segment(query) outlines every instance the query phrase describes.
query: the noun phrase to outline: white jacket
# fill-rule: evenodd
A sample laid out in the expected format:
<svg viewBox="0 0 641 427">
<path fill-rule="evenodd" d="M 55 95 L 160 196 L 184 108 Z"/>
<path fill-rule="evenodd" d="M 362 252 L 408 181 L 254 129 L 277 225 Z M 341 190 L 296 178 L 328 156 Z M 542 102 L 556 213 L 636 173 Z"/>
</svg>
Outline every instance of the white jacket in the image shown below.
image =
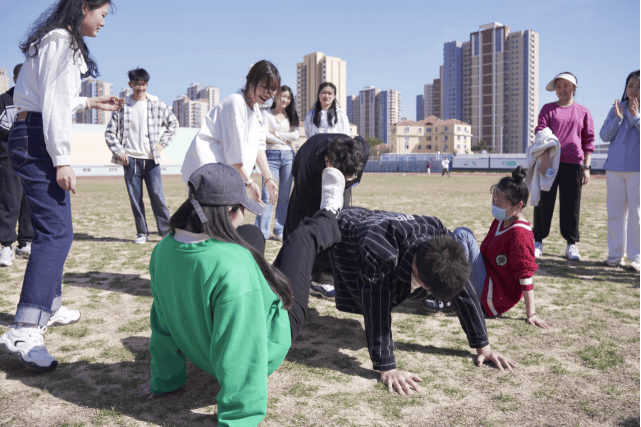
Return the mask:
<svg viewBox="0 0 641 427">
<path fill-rule="evenodd" d="M 541 191 L 549 191 L 558 172 L 560 159 L 560 144 L 558 139 L 552 132 L 550 128 L 546 127 L 536 134 L 534 143 L 528 147 L 526 151 L 527 163 L 527 172 L 525 182 L 528 188 L 530 196 L 530 205 L 534 207 L 538 206 Z M 541 162 L 540 155 L 549 148 L 551 148 L 549 154 L 551 166 L 555 173 L 551 178 L 547 178 L 545 175 L 540 173 L 539 166 Z"/>
</svg>

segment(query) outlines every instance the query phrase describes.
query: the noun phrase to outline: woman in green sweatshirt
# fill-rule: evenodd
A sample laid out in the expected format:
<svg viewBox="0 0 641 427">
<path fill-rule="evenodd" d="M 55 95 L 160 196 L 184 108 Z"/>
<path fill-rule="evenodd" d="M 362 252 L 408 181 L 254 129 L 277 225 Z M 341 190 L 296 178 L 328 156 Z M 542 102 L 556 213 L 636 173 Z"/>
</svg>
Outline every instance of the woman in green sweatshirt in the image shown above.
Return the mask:
<svg viewBox="0 0 641 427">
<path fill-rule="evenodd" d="M 338 209 L 324 209 L 284 245 L 273 267 L 269 265 L 258 250 L 246 241 L 236 229 L 243 222 L 245 208 L 258 215 L 263 210 L 258 203 L 248 197 L 242 178 L 234 168 L 220 164 L 207 164 L 195 171 L 189 179 L 190 197 L 170 219 L 171 233 L 154 248 L 150 261 L 151 287 L 154 299 L 150 315 L 152 334 L 150 342 L 151 364 L 151 382 L 141 393 L 153 397 L 177 390 L 186 383 L 186 359 L 217 378 L 221 388 L 217 397 L 219 426 L 257 426 L 266 415 L 267 397 L 267 378 L 282 362 L 302 325 L 307 308 L 309 279 L 315 255 L 340 239 L 335 216 Z M 334 205 L 340 206 L 342 199 L 335 196 Z M 342 190 L 331 193 L 342 194 Z"/>
</svg>

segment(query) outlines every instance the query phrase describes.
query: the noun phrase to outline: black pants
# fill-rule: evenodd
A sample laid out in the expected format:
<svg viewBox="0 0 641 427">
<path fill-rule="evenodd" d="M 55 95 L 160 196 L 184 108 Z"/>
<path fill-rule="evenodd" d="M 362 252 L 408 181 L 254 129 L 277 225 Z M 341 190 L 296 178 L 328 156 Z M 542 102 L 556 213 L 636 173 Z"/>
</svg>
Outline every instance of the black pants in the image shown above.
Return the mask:
<svg viewBox="0 0 641 427">
<path fill-rule="evenodd" d="M 24 193 L 19 177 L 13 169 L 9 158 L 2 158 L 0 161 L 0 243 L 4 246 L 9 246 L 17 240 L 21 246 L 33 240 L 34 232 L 30 216 L 30 212 L 26 196 Z M 18 226 L 18 232 L 16 235 L 16 223 Z"/>
<path fill-rule="evenodd" d="M 272 266 L 279 270 L 289 279 L 294 302 L 288 311 L 291 329 L 292 343 L 296 339 L 302 328 L 308 307 L 309 293 L 309 283 L 315 258 L 321 252 L 329 248 L 339 241 L 341 237 L 335 214 L 322 209 L 311 218 L 305 218 L 302 222 L 285 240 Z M 265 243 L 264 236 L 258 227 L 251 225 L 244 225 L 238 228 L 238 232 L 244 239 L 258 250 L 264 253 Z"/>
<path fill-rule="evenodd" d="M 579 220 L 582 185 L 582 166 L 578 164 L 560 163 L 558 171 L 550 191 L 541 191 L 539 205 L 534 207 L 533 228 L 534 240 L 541 243 L 544 238 L 548 237 L 554 212 L 557 189 L 559 190 L 560 216 L 560 230 L 561 234 L 568 244 L 574 244 L 579 241 Z"/>
</svg>

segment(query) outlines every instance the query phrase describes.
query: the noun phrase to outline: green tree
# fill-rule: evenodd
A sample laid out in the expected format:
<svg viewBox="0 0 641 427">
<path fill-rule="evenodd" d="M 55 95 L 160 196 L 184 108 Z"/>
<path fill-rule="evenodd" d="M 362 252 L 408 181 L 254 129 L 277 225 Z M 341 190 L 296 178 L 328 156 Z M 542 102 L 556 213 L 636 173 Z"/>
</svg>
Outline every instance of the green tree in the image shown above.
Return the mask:
<svg viewBox="0 0 641 427">
<path fill-rule="evenodd" d="M 378 138 L 374 138 L 366 137 L 365 139 L 367 142 L 370 148 L 374 148 L 376 146 L 380 144 L 384 144 L 382 140 Z"/>
<path fill-rule="evenodd" d="M 490 147 L 484 139 L 481 139 L 481 140 L 478 145 L 472 146 L 471 149 L 474 153 L 475 152 L 479 153 L 485 150 L 489 153 L 492 152 L 492 147 Z"/>
</svg>

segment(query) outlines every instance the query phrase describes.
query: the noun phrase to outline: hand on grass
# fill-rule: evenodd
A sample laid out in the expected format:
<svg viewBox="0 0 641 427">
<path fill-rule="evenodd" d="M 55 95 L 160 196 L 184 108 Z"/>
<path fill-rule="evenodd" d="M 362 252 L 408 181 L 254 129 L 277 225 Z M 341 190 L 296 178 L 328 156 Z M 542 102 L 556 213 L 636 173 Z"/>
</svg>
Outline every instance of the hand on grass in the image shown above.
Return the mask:
<svg viewBox="0 0 641 427">
<path fill-rule="evenodd" d="M 390 393 L 395 389 L 401 395 L 413 395 L 412 389 L 419 393 L 422 391 L 416 382 L 422 381 L 422 379 L 416 375 L 410 372 L 393 369 L 386 371 L 380 371 L 380 374 L 382 382 L 387 385 Z"/>
<path fill-rule="evenodd" d="M 512 370 L 512 367 L 518 366 L 518 363 L 507 357 L 506 357 L 495 351 L 491 350 L 489 345 L 481 348 L 476 348 L 477 354 L 477 366 L 481 366 L 486 361 L 492 361 L 500 370 L 504 371 L 503 363 L 508 370 Z"/>
<path fill-rule="evenodd" d="M 531 324 L 529 325 L 537 326 L 546 330 L 549 330 L 553 325 L 553 324 L 544 320 L 535 315 L 532 316 L 527 318 L 527 323 Z"/>
<path fill-rule="evenodd" d="M 141 386 L 137 389 L 136 394 L 137 397 L 142 398 L 151 399 L 155 397 L 153 393 L 151 391 L 149 383 Z"/>
</svg>

